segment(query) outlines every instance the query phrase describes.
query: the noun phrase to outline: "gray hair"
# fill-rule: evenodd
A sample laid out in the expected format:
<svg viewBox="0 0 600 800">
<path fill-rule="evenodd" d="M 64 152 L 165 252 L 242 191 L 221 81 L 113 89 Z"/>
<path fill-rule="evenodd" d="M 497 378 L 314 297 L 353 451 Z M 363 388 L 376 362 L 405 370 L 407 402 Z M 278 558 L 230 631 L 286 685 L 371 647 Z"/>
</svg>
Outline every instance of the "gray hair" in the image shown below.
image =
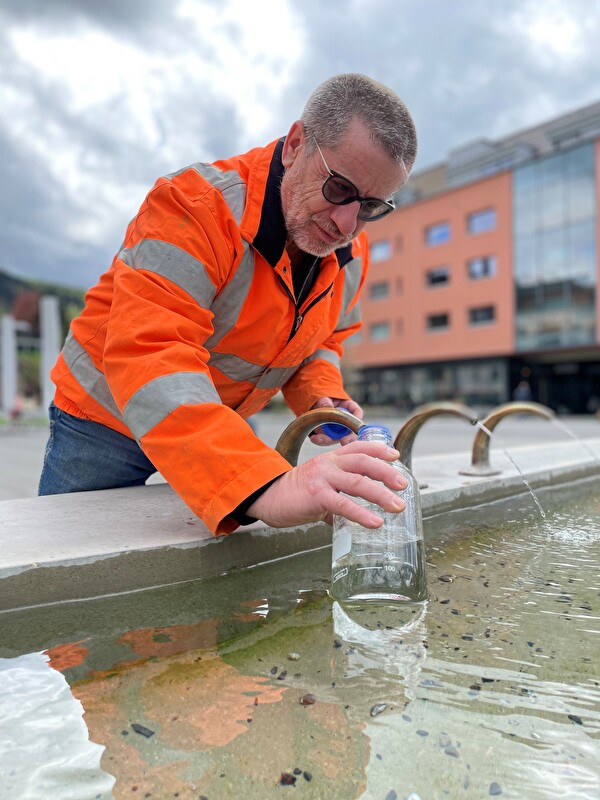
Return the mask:
<svg viewBox="0 0 600 800">
<path fill-rule="evenodd" d="M 359 119 L 370 130 L 373 141 L 383 148 L 394 161 L 402 166 L 407 178 L 414 163 L 417 151 L 417 139 L 415 125 L 409 112 L 401 98 L 388 87 L 364 75 L 357 73 L 347 73 L 331 77 L 317 87 L 307 101 L 300 119 L 306 131 L 322 144 L 335 148 L 354 119 Z M 315 149 L 310 141 L 309 148 Z"/>
</svg>

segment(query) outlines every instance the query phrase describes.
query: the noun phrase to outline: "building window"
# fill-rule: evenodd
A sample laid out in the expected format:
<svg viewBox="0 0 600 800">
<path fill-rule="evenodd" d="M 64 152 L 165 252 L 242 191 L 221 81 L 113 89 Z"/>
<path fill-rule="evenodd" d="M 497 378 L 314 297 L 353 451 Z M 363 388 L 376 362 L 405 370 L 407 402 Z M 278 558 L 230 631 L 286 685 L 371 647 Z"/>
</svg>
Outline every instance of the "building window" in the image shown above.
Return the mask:
<svg viewBox="0 0 600 800">
<path fill-rule="evenodd" d="M 450 268 L 446 266 L 431 269 L 426 272 L 425 280 L 428 287 L 433 287 L 443 285 L 449 283 L 450 277 Z"/>
<path fill-rule="evenodd" d="M 450 322 L 448 313 L 439 313 L 437 314 L 429 315 L 426 320 L 427 330 L 431 331 L 435 331 L 444 330 L 448 328 Z"/>
<path fill-rule="evenodd" d="M 496 209 L 492 208 L 488 208 L 468 215 L 467 220 L 467 229 L 469 234 L 478 234 L 494 230 L 496 229 L 497 219 Z"/>
<path fill-rule="evenodd" d="M 370 248 L 370 258 L 373 263 L 377 263 L 389 259 L 392 253 L 391 240 L 381 240 L 371 243 Z"/>
<path fill-rule="evenodd" d="M 403 336 L 404 332 L 404 323 L 402 319 L 398 319 L 396 322 L 396 335 L 399 337 Z"/>
<path fill-rule="evenodd" d="M 597 315 L 595 308 L 598 288 L 597 271 L 597 254 L 598 250 L 596 180 L 594 145 L 590 143 L 564 152 L 557 153 L 515 170 L 513 174 L 513 218 L 514 222 L 513 265 L 516 287 L 516 351 L 595 344 L 598 336 Z"/>
<path fill-rule="evenodd" d="M 403 279 L 400 277 L 396 279 L 396 294 L 400 294 L 399 295 L 403 294 L 404 288 Z"/>
<path fill-rule="evenodd" d="M 496 273 L 497 260 L 495 256 L 484 256 L 482 257 L 474 258 L 467 261 L 467 270 L 468 278 L 472 280 L 476 280 L 493 277 Z"/>
<path fill-rule="evenodd" d="M 449 222 L 442 222 L 427 227 L 425 230 L 425 241 L 428 246 L 434 246 L 449 242 L 451 237 L 451 230 Z"/>
<path fill-rule="evenodd" d="M 387 341 L 390 337 L 390 322 L 379 322 L 371 324 L 370 329 L 370 337 L 371 341 Z"/>
<path fill-rule="evenodd" d="M 469 325 L 479 325 L 493 323 L 496 315 L 494 306 L 490 305 L 491 306 L 486 306 L 469 309 Z"/>
<path fill-rule="evenodd" d="M 369 290 L 369 298 L 372 300 L 379 300 L 388 298 L 390 294 L 390 287 L 388 281 L 375 283 L 370 285 Z"/>
</svg>

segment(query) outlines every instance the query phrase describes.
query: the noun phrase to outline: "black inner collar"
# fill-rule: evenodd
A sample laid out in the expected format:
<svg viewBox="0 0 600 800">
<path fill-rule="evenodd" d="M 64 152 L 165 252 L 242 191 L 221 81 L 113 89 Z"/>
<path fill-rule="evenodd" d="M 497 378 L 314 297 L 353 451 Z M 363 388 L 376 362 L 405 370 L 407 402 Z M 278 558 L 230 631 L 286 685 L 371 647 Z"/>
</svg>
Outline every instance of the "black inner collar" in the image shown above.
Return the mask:
<svg viewBox="0 0 600 800">
<path fill-rule="evenodd" d="M 259 227 L 252 244 L 271 265 L 275 266 L 280 260 L 285 248 L 286 238 L 286 228 L 281 203 L 280 187 L 284 172 L 284 168 L 281 157 L 284 141 L 283 137 L 276 145 L 272 159 L 266 185 Z"/>
<path fill-rule="evenodd" d="M 284 251 L 287 237 L 285 222 L 281 204 L 281 183 L 285 170 L 282 161 L 282 153 L 285 137 L 279 140 L 275 147 L 266 184 L 259 226 L 252 244 L 258 251 L 274 268 L 280 260 Z M 295 294 L 302 290 L 303 279 L 307 276 L 311 266 L 315 260 L 314 256 L 308 255 L 304 258 L 298 276 L 293 275 Z M 352 257 L 352 245 L 347 245 L 334 251 L 341 269 Z M 319 270 L 314 270 L 307 293 L 311 287 Z M 298 280 L 300 289 L 296 288 Z M 320 263 L 321 258 L 316 260 Z"/>
</svg>

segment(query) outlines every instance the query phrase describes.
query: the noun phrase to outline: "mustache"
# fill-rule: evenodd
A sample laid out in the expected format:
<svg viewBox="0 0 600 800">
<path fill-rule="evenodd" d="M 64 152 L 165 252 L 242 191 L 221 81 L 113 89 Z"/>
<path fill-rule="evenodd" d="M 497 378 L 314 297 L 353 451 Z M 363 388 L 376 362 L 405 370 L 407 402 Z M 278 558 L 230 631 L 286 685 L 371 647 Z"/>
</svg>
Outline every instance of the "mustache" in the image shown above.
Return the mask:
<svg viewBox="0 0 600 800">
<path fill-rule="evenodd" d="M 337 226 L 333 225 L 329 222 L 323 222 L 319 221 L 319 226 L 326 232 L 335 238 L 338 238 L 343 245 L 348 244 L 355 237 L 352 235 L 345 235 L 340 232 Z"/>
</svg>

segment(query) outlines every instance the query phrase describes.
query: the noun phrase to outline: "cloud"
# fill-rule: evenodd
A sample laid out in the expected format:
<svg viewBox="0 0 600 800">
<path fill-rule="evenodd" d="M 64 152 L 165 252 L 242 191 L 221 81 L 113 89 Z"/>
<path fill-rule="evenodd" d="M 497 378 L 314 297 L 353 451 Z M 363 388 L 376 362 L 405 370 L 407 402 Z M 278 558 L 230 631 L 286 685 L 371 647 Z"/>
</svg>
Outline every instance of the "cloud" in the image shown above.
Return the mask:
<svg viewBox="0 0 600 800">
<path fill-rule="evenodd" d="M 156 19 L 158 5 L 126 4 L 71 3 L 62 1 L 36 16 L 32 4 L 25 3 L 20 15 L 10 3 L 11 24 L 4 26 L 2 68 L 11 78 L 5 89 L 4 106 L 9 111 L 0 126 L 7 150 L 17 154 L 24 178 L 13 213 L 16 222 L 2 239 L 1 264 L 24 275 L 56 275 L 87 285 L 108 265 L 126 226 L 157 177 L 198 160 L 209 160 L 252 146 L 264 136 L 271 139 L 282 133 L 273 115 L 293 64 L 294 47 L 279 45 L 263 56 L 252 50 L 252 37 L 261 15 L 250 14 L 246 3 L 232 3 L 228 14 L 218 13 L 215 3 L 180 2 L 174 15 Z M 136 35 L 121 33 L 135 22 L 134 5 L 144 20 Z M 76 270 L 70 263 L 88 250 L 90 254 Z M 26 227 L 36 232 L 23 239 L 16 232 Z M 240 79 L 232 81 L 232 69 L 240 71 Z M 41 240 L 54 244 L 41 251 Z M 114 15 L 108 15 L 106 6 L 113 6 Z"/>
<path fill-rule="evenodd" d="M 165 6 L 163 0 L 128 0 L 124 3 L 119 0 L 104 0 L 100 3 L 95 0 L 52 0 L 51 4 L 38 0 L 3 0 L 2 9 L 7 23 L 28 24 L 50 31 L 58 31 L 78 26 L 82 22 L 101 27 L 117 35 L 129 35 L 137 37 L 146 33 L 152 36 L 160 36 L 161 25 L 164 20 Z"/>
<path fill-rule="evenodd" d="M 321 4 L 318 0 L 307 0 L 299 5 L 309 28 L 310 49 L 305 60 L 315 66 L 311 74 L 303 76 L 307 88 L 333 72 L 348 69 L 365 72 L 391 86 L 404 98 L 416 121 L 420 144 L 416 170 L 444 159 L 449 149 L 479 137 L 497 138 L 530 126 L 600 98 L 600 73 L 597 68 L 596 42 L 600 33 L 600 8 L 583 0 L 505 0 L 497 5 L 470 0 L 449 3 L 442 0 L 357 0 L 353 2 Z M 320 55 L 334 50 L 330 58 L 323 60 Z M 346 13 L 338 13 L 342 4 Z"/>
<path fill-rule="evenodd" d="M 505 0 L 500 4 L 438 0 L 312 0 L 295 3 L 290 0 L 175 0 L 170 5 L 158 0 L 52 0 L 5 0 L 0 9 L 0 68 L 3 74 L 0 138 L 5 156 L 0 172 L 3 182 L 3 217 L 0 221 L 0 265 L 18 274 L 57 278 L 86 287 L 107 267 L 128 223 L 157 177 L 198 160 L 210 160 L 243 151 L 285 133 L 315 86 L 334 72 L 362 71 L 396 89 L 412 111 L 420 135 L 417 170 L 444 159 L 448 150 L 478 137 L 498 138 L 600 98 L 596 48 L 600 32 L 600 8 L 586 0 Z"/>
</svg>

